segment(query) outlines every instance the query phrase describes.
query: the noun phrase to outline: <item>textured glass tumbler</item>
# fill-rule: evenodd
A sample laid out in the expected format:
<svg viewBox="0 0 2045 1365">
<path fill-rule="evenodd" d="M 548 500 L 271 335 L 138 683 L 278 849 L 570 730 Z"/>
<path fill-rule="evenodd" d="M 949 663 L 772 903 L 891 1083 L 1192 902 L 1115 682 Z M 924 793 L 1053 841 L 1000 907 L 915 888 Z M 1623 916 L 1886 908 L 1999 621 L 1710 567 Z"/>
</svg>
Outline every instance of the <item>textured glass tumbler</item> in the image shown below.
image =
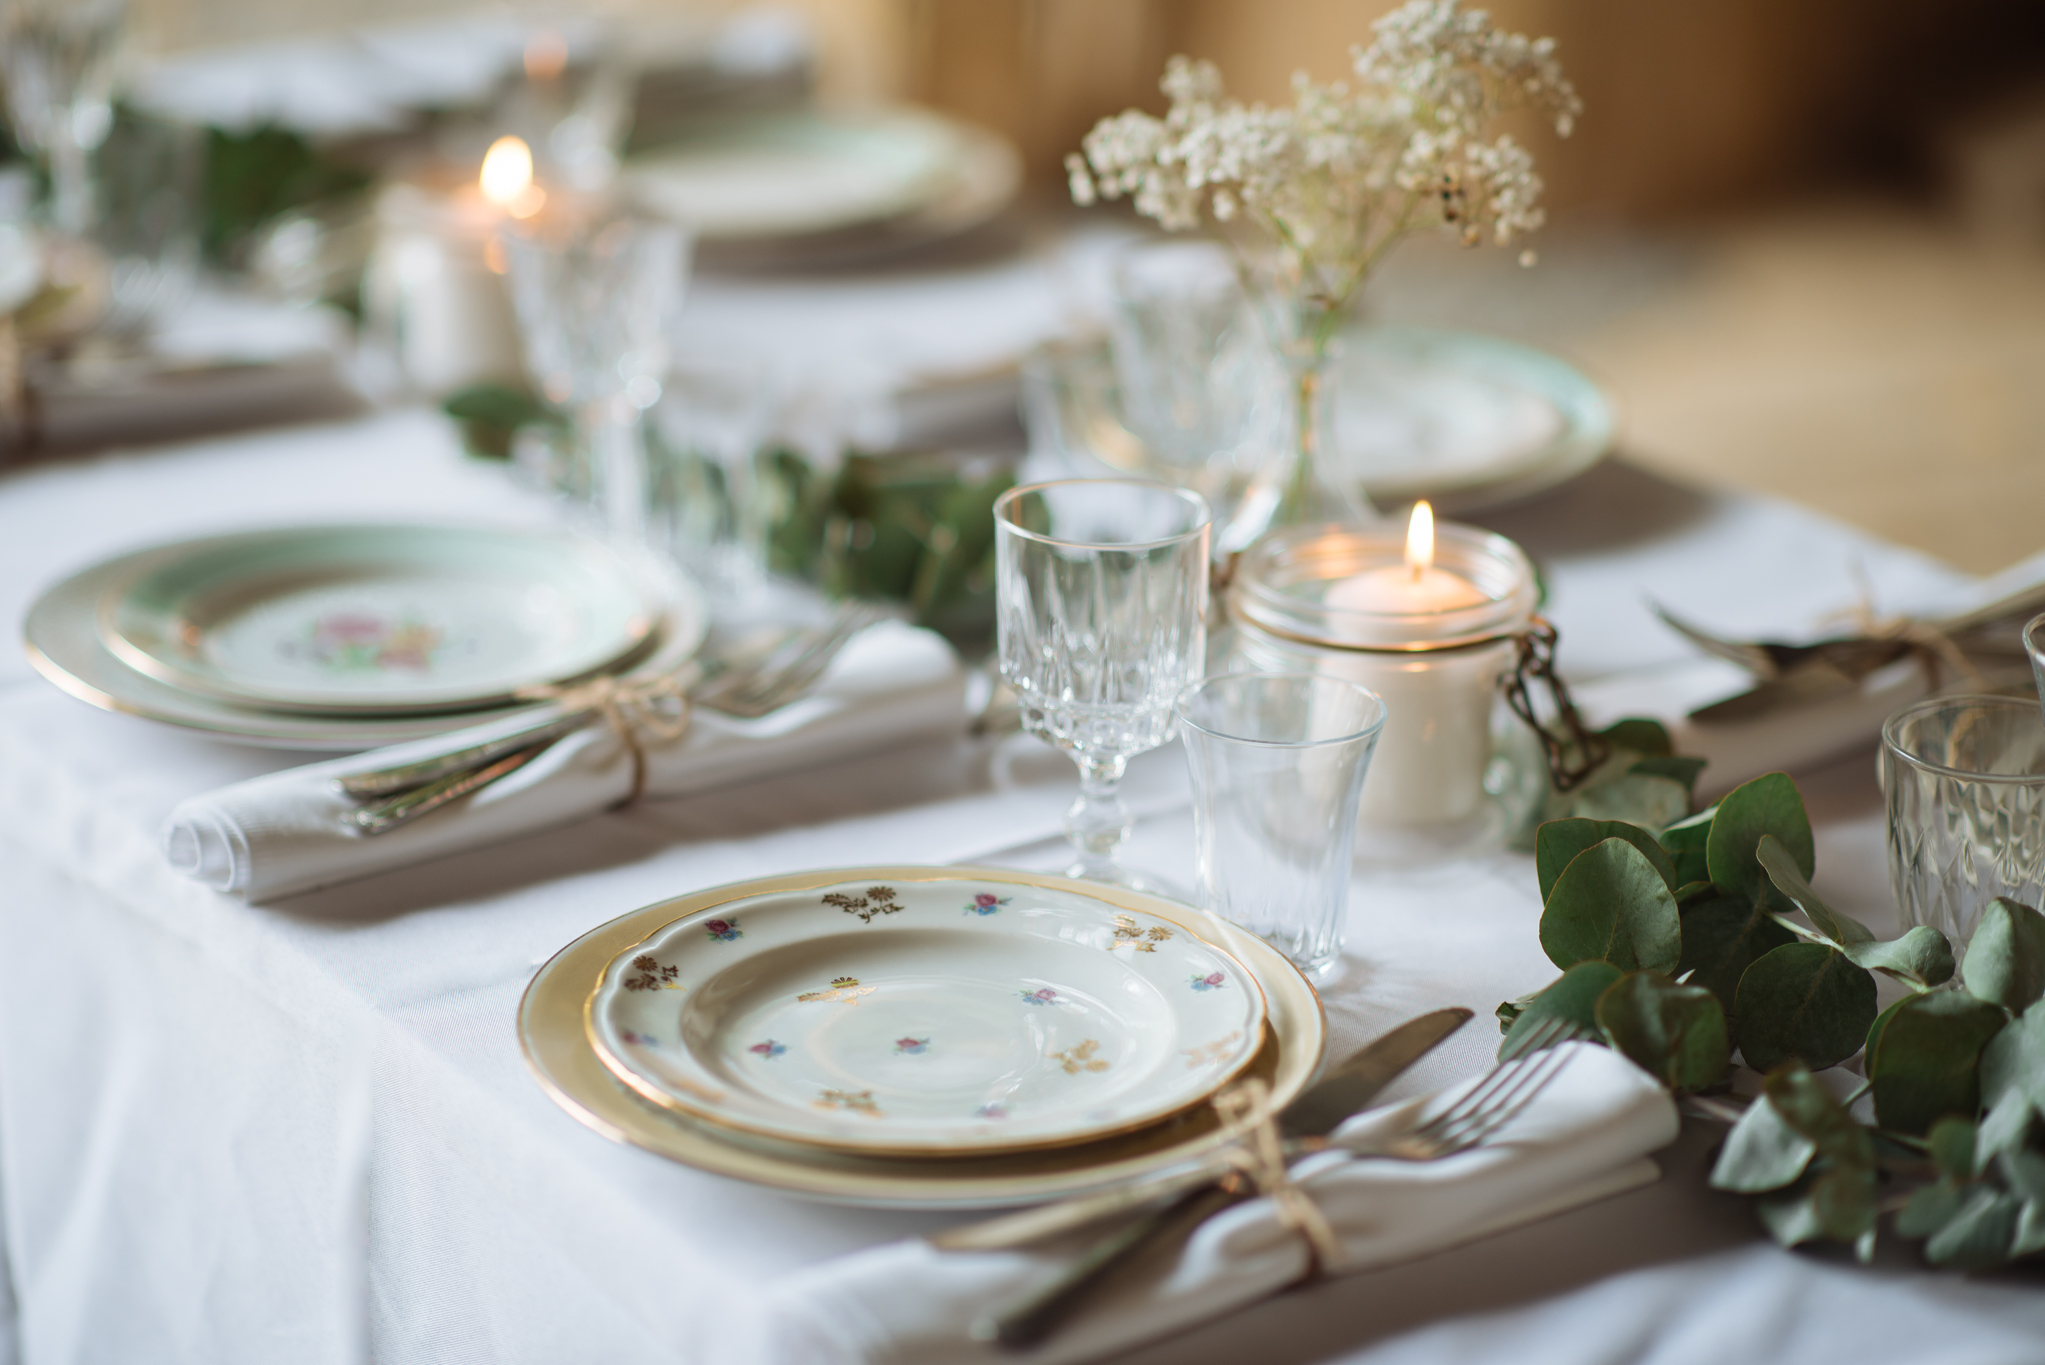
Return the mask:
<svg viewBox="0 0 2045 1365">
<path fill-rule="evenodd" d="M 2041 701 L 2045 701 L 2045 613 L 2028 620 L 2022 631 L 2022 638 L 2041 697 Z"/>
<path fill-rule="evenodd" d="M 2035 699 L 1985 695 L 1936 698 L 1899 711 L 1885 723 L 1881 773 L 1887 801 L 1889 863 L 1892 888 L 1907 926 L 1926 925 L 1944 932 L 1958 952 L 1968 943 L 1985 903 L 2000 895 L 2037 907 L 2045 877 L 2045 717 Z"/>
<path fill-rule="evenodd" d="M 1024 728 L 1069 752 L 1081 770 L 1080 794 L 1066 816 L 1065 831 L 1079 855 L 1069 875 L 1159 891 L 1116 865 L 1116 853 L 1130 832 L 1131 818 L 1117 791 L 1128 759 L 1163 744 L 1172 736 L 1174 699 L 1203 671 L 1208 580 L 1209 509 L 1198 494 L 1142 479 L 1060 480 L 1011 489 L 995 503 L 999 655 L 1002 677 L 1015 692 Z"/>
<path fill-rule="evenodd" d="M 1387 711 L 1380 697 L 1362 686 L 1322 674 L 1240 674 L 1213 677 L 1184 692 L 1176 706 L 1193 784 L 1200 904 L 1270 943 L 1309 974 L 1324 974 L 1341 955 L 1359 796 Z"/>
</svg>

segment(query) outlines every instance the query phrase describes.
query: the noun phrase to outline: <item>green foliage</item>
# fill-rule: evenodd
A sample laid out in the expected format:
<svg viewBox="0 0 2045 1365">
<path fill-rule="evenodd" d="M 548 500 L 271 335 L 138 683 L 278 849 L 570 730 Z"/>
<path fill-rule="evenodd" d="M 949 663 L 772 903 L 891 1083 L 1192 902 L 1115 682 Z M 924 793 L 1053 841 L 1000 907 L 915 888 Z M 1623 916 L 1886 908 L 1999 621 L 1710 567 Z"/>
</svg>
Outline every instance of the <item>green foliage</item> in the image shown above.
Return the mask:
<svg viewBox="0 0 2045 1365">
<path fill-rule="evenodd" d="M 1726 894 L 1760 898 L 1770 882 L 1757 854 L 1762 837 L 1772 836 L 1787 849 L 1795 866 L 1807 879 L 1814 871 L 1813 841 L 1808 819 L 1795 784 L 1785 773 L 1770 773 L 1738 787 L 1720 802 L 1705 842 L 1708 877 Z"/>
<path fill-rule="evenodd" d="M 565 419 L 527 388 L 499 383 L 482 383 L 460 390 L 443 401 L 442 410 L 458 423 L 466 452 L 480 458 L 509 460 L 516 431 L 529 424 L 565 428 Z"/>
<path fill-rule="evenodd" d="M 1595 1036 L 1600 1030 L 1596 1010 L 1598 998 L 1623 975 L 1619 968 L 1600 958 L 1571 965 L 1558 980 L 1519 1007 L 1509 1022 L 1499 1053 L 1501 1061 L 1517 1055 L 1525 1038 L 1532 1029 L 1547 1019 L 1560 1018 L 1574 1025 L 1579 1036 Z"/>
<path fill-rule="evenodd" d="M 1565 974 L 1539 994 L 1499 1007 L 1506 1034 L 1501 1056 L 1539 1019 L 1560 1016 L 1595 1032 L 1675 1092 L 1721 1088 L 1734 1050 L 1766 1080 L 1729 1134 L 1710 1175 L 1714 1187 L 1754 1196 L 1762 1223 L 1786 1246 L 1822 1239 L 1849 1243 L 1863 1261 L 1872 1255 L 1882 1195 L 1892 1193 L 1898 1234 L 1920 1240 L 1932 1264 L 1975 1269 L 2045 1252 L 2045 915 L 2010 900 L 1989 904 L 1959 972 L 1965 990 L 1935 990 L 1955 977 L 1955 957 L 1945 936 L 1922 925 L 1888 941 L 1826 903 L 1813 889 L 1814 849 L 1808 818 L 1791 779 L 1774 773 L 1732 791 L 1714 809 L 1665 824 L 1598 820 L 1586 809 L 1540 827 L 1532 841 L 1543 904 L 1539 941 Z M 1874 1123 L 1866 1127 L 1815 1073 L 1863 1052 Z M 1905 984 L 1913 992 L 1878 1014 L 1874 971 Z M 1638 763 L 1674 755 L 1645 753 L 1653 733 L 1629 730 Z"/>
<path fill-rule="evenodd" d="M 1872 1081 L 1876 1115 L 1883 1127 L 1909 1133 L 1927 1133 L 1937 1121 L 1950 1116 L 1970 1120 L 1980 1111 L 1979 1059 L 1983 1048 L 2004 1026 L 2009 1016 L 2000 1006 L 1955 992 L 1932 992 L 1909 997 L 1892 1012 L 1868 1058 L 1867 1073 Z"/>
<path fill-rule="evenodd" d="M 1733 1009 L 1740 979 L 1754 960 L 1779 947 L 1796 941 L 1793 932 L 1779 924 L 1763 905 L 1736 896 L 1717 897 L 1684 907 L 1681 914 L 1682 953 L 1677 971 L 1688 980 L 1713 992 L 1728 1013 Z"/>
<path fill-rule="evenodd" d="M 2014 1011 L 2023 1011 L 2045 994 L 2045 916 L 2035 909 L 2005 898 L 1995 898 L 1985 907 L 1966 954 L 1962 972 L 1968 992 Z"/>
<path fill-rule="evenodd" d="M 1705 987 L 1677 984 L 1661 973 L 1643 970 L 1623 976 L 1600 996 L 1595 1007 L 1596 1020 L 1611 1045 L 1674 1091 L 1695 1092 L 1714 1088 L 1724 1081 L 1730 1060 L 1725 1014 L 1716 996 Z"/>
<path fill-rule="evenodd" d="M 1546 901 L 1540 925 L 1540 940 L 1551 961 L 1565 969 L 1585 960 L 1602 959 L 1626 971 L 1641 969 L 1674 971 L 1680 955 L 1679 916 L 1667 878 L 1638 846 L 1626 838 L 1607 838 L 1576 855 L 1562 871 Z"/>
<path fill-rule="evenodd" d="M 1674 756 L 1672 742 L 1665 727 L 1651 719 L 1633 718 L 1620 721 L 1598 733 L 1612 747 L 1609 755 L 1588 778 L 1568 792 L 1548 791 L 1537 819 L 1537 826 L 1572 818 L 1625 823 L 1651 832 L 1680 821 L 1688 815 L 1695 784 L 1704 760 Z M 1532 831 L 1520 839 L 1520 847 L 1532 848 Z M 1567 735 L 1557 738 L 1573 750 Z"/>
<path fill-rule="evenodd" d="M 1608 838 L 1623 838 L 1637 847 L 1657 869 L 1672 892 L 1676 890 L 1675 870 L 1668 854 L 1648 831 L 1626 822 L 1569 818 L 1546 823 L 1537 830 L 1535 846 L 1536 867 L 1542 899 L 1545 904 L 1562 872 L 1577 855 Z"/>
<path fill-rule="evenodd" d="M 282 213 L 364 192 L 373 179 L 368 172 L 333 159 L 297 133 L 268 125 L 245 133 L 209 129 L 201 236 L 202 247 L 210 261 L 231 265 L 238 249 L 259 229 Z"/>
</svg>

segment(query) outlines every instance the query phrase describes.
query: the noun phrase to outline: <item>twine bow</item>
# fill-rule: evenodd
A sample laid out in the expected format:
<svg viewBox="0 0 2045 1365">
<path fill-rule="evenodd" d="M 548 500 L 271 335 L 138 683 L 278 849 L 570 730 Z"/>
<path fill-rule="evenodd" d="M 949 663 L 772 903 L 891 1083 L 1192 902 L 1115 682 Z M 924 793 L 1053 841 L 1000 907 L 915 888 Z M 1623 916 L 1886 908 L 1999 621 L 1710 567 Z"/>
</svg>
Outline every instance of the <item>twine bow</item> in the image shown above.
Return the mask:
<svg viewBox="0 0 2045 1365">
<path fill-rule="evenodd" d="M 1214 1096 L 1213 1107 L 1226 1126 L 1242 1133 L 1238 1142 L 1225 1155 L 1230 1165 L 1272 1202 L 1283 1228 L 1300 1234 L 1307 1243 L 1310 1258 L 1306 1279 L 1343 1268 L 1347 1261 L 1346 1252 L 1327 1219 L 1305 1190 L 1292 1179 L 1285 1159 L 1268 1086 L 1262 1079 L 1251 1077 Z"/>
<path fill-rule="evenodd" d="M 685 736 L 692 717 L 687 692 L 688 680 L 677 672 L 637 681 L 606 674 L 578 684 L 544 686 L 521 689 L 517 694 L 521 699 L 554 701 L 566 716 L 582 715 L 600 717 L 624 745 L 632 764 L 632 779 L 628 793 L 611 807 L 616 810 L 633 804 L 644 794 L 647 778 L 645 735 L 660 743 L 671 743 Z M 672 714 L 665 713 L 661 704 L 672 702 L 678 709 Z"/>
</svg>

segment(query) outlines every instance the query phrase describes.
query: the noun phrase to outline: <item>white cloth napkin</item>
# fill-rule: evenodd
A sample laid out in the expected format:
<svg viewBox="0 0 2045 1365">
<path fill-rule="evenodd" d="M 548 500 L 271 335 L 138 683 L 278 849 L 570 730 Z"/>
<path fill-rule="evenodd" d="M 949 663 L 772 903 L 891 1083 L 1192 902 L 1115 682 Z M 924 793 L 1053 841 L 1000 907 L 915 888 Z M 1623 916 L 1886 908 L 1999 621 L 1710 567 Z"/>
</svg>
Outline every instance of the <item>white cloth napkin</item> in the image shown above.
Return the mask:
<svg viewBox="0 0 2045 1365">
<path fill-rule="evenodd" d="M 1092 1360 L 1246 1306 L 1294 1284 L 1308 1268 L 1304 1240 L 1278 1223 L 1271 1201 L 1259 1198 L 1226 1211 L 1203 1225 L 1178 1255 L 1136 1274 L 1031 1353 L 1008 1353 L 967 1339 L 973 1318 L 1036 1284 L 1075 1251 L 1077 1241 L 1013 1252 L 942 1252 L 921 1240 L 892 1244 L 814 1267 L 781 1286 L 761 1325 L 762 1338 L 745 1342 L 732 1359 L 799 1360 L 815 1365 L 1019 1360 L 1062 1363 Z M 1295 1167 L 1295 1173 L 1342 1239 L 1352 1273 L 1413 1259 L 1653 1182 L 1660 1172 L 1647 1155 L 1675 1139 L 1679 1125 L 1674 1104 L 1655 1081 L 1618 1054 L 1594 1044 L 1568 1044 L 1575 1054 L 1547 1088 L 1490 1143 L 1428 1164 L 1356 1158 L 1331 1150 Z M 1472 1083 L 1354 1119 L 1338 1131 L 1338 1140 L 1377 1138 L 1405 1129 L 1453 1103 Z"/>
<path fill-rule="evenodd" d="M 629 794 L 630 756 L 616 733 L 600 722 L 570 735 L 529 764 L 467 798 L 384 834 L 363 837 L 346 819 L 356 807 L 333 782 L 343 774 L 399 765 L 487 741 L 535 723 L 531 713 L 458 732 L 269 774 L 186 800 L 171 812 L 162 835 L 165 855 L 175 869 L 219 890 L 258 902 L 352 880 L 575 821 L 605 810 Z M 965 678 L 949 645 L 931 632 L 883 621 L 850 640 L 813 693 L 765 717 L 744 721 L 699 708 L 680 742 L 647 745 L 647 798 L 682 795 L 963 730 Z"/>
</svg>

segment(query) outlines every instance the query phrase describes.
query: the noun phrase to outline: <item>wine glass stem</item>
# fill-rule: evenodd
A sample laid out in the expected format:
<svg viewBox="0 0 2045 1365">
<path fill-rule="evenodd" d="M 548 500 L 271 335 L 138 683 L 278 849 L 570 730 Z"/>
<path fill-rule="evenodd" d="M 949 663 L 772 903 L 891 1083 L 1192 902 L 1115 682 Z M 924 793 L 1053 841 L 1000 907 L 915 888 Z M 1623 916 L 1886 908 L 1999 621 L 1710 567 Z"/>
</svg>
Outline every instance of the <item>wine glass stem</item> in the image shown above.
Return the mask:
<svg viewBox="0 0 2045 1365">
<path fill-rule="evenodd" d="M 1065 816 L 1064 831 L 1079 853 L 1079 871 L 1086 877 L 1103 877 L 1115 871 L 1115 855 L 1130 833 L 1133 821 L 1117 790 L 1127 765 L 1125 756 L 1104 757 L 1075 754 L 1081 777 L 1079 794 Z"/>
</svg>

